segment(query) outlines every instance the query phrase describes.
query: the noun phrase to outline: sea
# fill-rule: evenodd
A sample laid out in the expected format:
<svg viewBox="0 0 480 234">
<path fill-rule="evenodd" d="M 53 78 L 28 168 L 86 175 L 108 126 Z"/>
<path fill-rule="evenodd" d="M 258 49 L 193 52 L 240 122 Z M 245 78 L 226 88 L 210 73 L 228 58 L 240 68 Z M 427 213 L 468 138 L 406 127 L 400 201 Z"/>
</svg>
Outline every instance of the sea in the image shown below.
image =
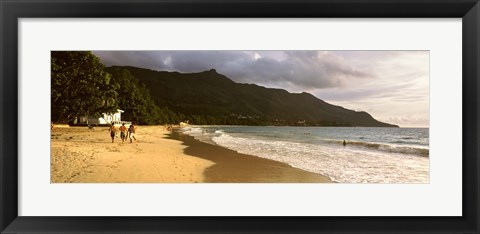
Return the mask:
<svg viewBox="0 0 480 234">
<path fill-rule="evenodd" d="M 181 129 L 183 133 L 191 136 L 200 141 L 210 144 L 218 145 L 241 153 L 286 163 L 296 168 L 326 176 L 335 182 L 344 183 L 429 183 L 429 128 L 391 128 L 369 127 L 302 127 L 252 126 L 189 126 Z"/>
</svg>

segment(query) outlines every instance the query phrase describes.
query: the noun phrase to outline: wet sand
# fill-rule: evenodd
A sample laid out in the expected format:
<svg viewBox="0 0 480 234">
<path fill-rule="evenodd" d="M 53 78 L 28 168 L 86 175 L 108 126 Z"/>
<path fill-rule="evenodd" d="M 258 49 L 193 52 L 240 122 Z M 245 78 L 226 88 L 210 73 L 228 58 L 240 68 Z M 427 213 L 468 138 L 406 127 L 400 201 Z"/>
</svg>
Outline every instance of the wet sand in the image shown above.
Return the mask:
<svg viewBox="0 0 480 234">
<path fill-rule="evenodd" d="M 215 164 L 207 168 L 204 173 L 205 182 L 234 183 L 238 182 L 243 183 L 333 183 L 328 177 L 294 168 L 287 164 L 271 160 L 249 155 L 239 153 L 229 149 L 199 141 L 190 136 L 174 131 L 170 136 L 171 139 L 176 139 L 181 140 L 187 147 L 183 150 L 187 154 L 214 162 Z"/>
</svg>

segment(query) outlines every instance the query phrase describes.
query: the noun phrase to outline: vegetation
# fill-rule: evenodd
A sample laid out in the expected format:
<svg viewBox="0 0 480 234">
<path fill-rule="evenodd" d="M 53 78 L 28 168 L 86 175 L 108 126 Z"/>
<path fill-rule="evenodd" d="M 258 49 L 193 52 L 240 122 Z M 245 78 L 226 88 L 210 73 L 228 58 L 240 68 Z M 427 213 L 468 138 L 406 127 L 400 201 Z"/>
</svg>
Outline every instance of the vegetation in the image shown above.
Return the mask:
<svg viewBox="0 0 480 234">
<path fill-rule="evenodd" d="M 138 84 L 138 82 L 127 70 L 120 68 L 109 68 L 105 69 L 112 75 L 112 83 L 116 88 L 118 94 L 117 101 L 119 108 L 125 111 L 122 115 L 124 119 L 143 124 L 159 124 L 166 121 L 162 117 L 160 108 L 155 105 L 148 91 L 143 84 Z"/>
<path fill-rule="evenodd" d="M 77 116 L 84 115 L 98 116 L 104 112 L 112 112 L 117 108 L 115 87 L 110 82 L 111 76 L 104 71 L 104 66 L 97 57 L 90 52 L 71 52 L 55 51 L 51 53 L 51 115 L 52 121 L 65 123 L 71 121 Z"/>
</svg>

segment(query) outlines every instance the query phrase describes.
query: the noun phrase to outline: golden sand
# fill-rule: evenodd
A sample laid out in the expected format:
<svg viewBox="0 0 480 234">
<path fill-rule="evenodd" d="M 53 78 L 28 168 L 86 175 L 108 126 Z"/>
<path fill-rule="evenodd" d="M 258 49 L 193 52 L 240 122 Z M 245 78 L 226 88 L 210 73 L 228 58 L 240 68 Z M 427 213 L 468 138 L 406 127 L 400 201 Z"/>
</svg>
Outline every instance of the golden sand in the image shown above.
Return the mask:
<svg viewBox="0 0 480 234">
<path fill-rule="evenodd" d="M 84 127 L 72 127 L 58 126 L 53 129 L 51 135 L 51 183 L 116 183 L 120 182 L 135 183 L 169 182 L 174 183 L 191 183 L 204 181 L 204 170 L 215 163 L 208 160 L 186 155 L 181 141 L 166 139 L 166 134 L 170 133 L 161 126 L 137 126 L 136 133 L 137 140 L 132 143 L 122 141 L 118 136 L 113 144 L 107 127 L 98 127 L 91 129 Z"/>
</svg>

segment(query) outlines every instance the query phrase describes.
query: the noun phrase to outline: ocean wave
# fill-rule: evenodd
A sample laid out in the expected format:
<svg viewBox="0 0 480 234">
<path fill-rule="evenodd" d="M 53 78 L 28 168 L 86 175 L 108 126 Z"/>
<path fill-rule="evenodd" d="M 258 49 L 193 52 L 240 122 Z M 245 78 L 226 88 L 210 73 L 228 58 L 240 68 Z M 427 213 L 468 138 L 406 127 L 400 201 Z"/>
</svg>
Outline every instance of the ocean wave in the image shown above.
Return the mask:
<svg viewBox="0 0 480 234">
<path fill-rule="evenodd" d="M 198 140 L 205 143 L 216 145 L 216 143 L 212 141 L 212 136 L 218 135 L 221 133 L 217 133 L 217 132 L 210 129 L 206 129 L 201 127 L 193 127 L 189 129 L 181 129 L 182 133 L 193 137 Z"/>
<path fill-rule="evenodd" d="M 181 131 L 186 134 L 192 134 L 200 132 L 202 132 L 202 128 L 196 127 L 183 127 L 179 129 L 181 130 Z"/>
<path fill-rule="evenodd" d="M 321 174 L 330 177 L 333 181 L 345 183 L 423 183 L 428 182 L 428 158 L 424 157 L 418 157 L 410 154 L 401 157 L 376 150 L 366 150 L 366 148 L 354 147 L 348 147 L 344 148 L 330 144 L 312 144 L 284 141 L 261 139 L 249 136 L 233 136 L 226 133 L 223 133 L 212 138 L 215 143 L 221 146 L 243 153 L 286 163 L 294 167 L 308 171 Z M 374 146 L 371 144 L 365 144 L 376 149 L 383 149 L 384 146 Z"/>
<path fill-rule="evenodd" d="M 366 142 L 356 141 L 347 141 L 347 146 L 350 146 L 363 147 L 367 149 L 387 152 L 394 153 L 414 155 L 424 157 L 429 157 L 429 149 L 427 148 L 423 148 L 411 146 L 403 146 L 387 144 L 377 143 Z M 337 140 L 331 140 L 330 143 L 336 144 L 338 145 L 343 144 L 343 141 Z M 398 143 L 405 143 L 403 142 L 395 142 Z"/>
</svg>

